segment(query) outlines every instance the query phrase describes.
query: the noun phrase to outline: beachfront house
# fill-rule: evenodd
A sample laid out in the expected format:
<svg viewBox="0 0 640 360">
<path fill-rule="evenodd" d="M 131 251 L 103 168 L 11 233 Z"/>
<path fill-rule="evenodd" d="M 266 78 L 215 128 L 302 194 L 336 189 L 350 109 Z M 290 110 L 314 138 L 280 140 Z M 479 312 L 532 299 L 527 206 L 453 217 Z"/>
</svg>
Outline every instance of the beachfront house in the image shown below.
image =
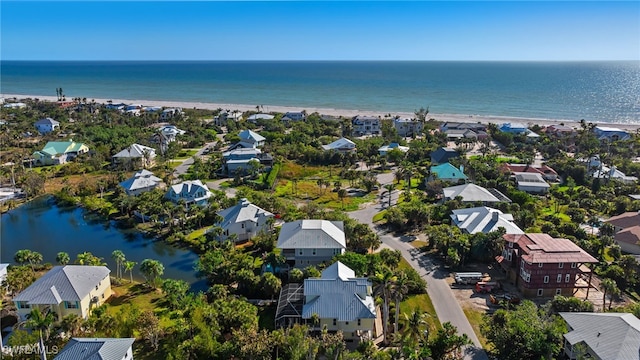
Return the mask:
<svg viewBox="0 0 640 360">
<path fill-rule="evenodd" d="M 181 108 L 169 108 L 163 110 L 160 115 L 160 120 L 166 121 L 167 120 L 172 119 L 176 117 L 180 116 L 184 113 L 183 112 Z"/>
<path fill-rule="evenodd" d="M 453 210 L 451 217 L 453 223 L 464 232 L 470 234 L 474 234 L 480 232 L 486 234 L 504 228 L 506 234 L 521 234 L 525 233 L 514 223 L 514 217 L 510 214 L 505 214 L 500 210 L 488 207 L 476 207 Z"/>
<path fill-rule="evenodd" d="M 24 320 L 29 312 L 35 308 L 43 312 L 52 311 L 58 315 L 58 321 L 70 314 L 74 314 L 84 319 L 88 317 L 92 309 L 101 305 L 112 295 L 110 279 L 110 270 L 104 266 L 68 265 L 64 266 L 55 266 L 40 278 L 13 298 L 19 317 Z"/>
<path fill-rule="evenodd" d="M 506 133 L 523 135 L 528 133 L 528 129 L 526 125 L 521 123 L 502 123 L 504 124 L 500 125 L 499 130 Z"/>
<path fill-rule="evenodd" d="M 399 136 L 404 137 L 408 137 L 417 136 L 421 134 L 424 126 L 423 122 L 416 120 L 418 119 L 404 118 L 398 118 L 393 119 L 393 124 L 395 129 Z"/>
<path fill-rule="evenodd" d="M 212 195 L 211 191 L 199 180 L 195 180 L 191 181 L 185 181 L 171 186 L 165 196 L 168 199 L 175 204 L 180 204 L 182 201 L 188 207 L 192 205 L 203 206 L 208 205 L 208 200 Z"/>
<path fill-rule="evenodd" d="M 8 103 L 3 105 L 4 108 L 9 109 L 21 109 L 26 107 L 28 106 L 24 103 L 20 102 L 17 102 L 13 103 Z"/>
<path fill-rule="evenodd" d="M 41 119 L 40 119 L 34 123 L 34 125 L 39 133 L 43 135 L 50 133 L 60 128 L 60 123 L 57 121 L 49 117 Z"/>
<path fill-rule="evenodd" d="M 611 142 L 621 140 L 627 140 L 631 138 L 630 134 L 626 131 L 619 128 L 606 126 L 595 126 L 592 131 L 597 138 L 601 141 L 607 141 Z"/>
<path fill-rule="evenodd" d="M 303 112 L 286 112 L 283 116 L 281 120 L 284 121 L 302 121 L 306 119 L 306 114 L 303 110 Z"/>
<path fill-rule="evenodd" d="M 343 137 L 331 143 L 326 145 L 322 145 L 322 148 L 326 151 L 336 151 L 342 153 L 350 153 L 356 151 L 356 144 L 352 141 L 348 139 Z"/>
<path fill-rule="evenodd" d="M 132 196 L 136 196 L 141 194 L 152 190 L 158 187 L 162 184 L 162 180 L 154 175 L 153 173 L 147 170 L 143 169 L 135 173 L 133 176 L 119 184 L 125 191 L 126 194 Z"/>
<path fill-rule="evenodd" d="M 631 313 L 593 313 L 571 312 L 563 312 L 559 313 L 566 323 L 568 331 L 564 336 L 564 358 L 571 360 L 584 359 L 607 360 L 638 359 L 640 352 L 640 320 Z"/>
<path fill-rule="evenodd" d="M 441 125 L 439 129 L 441 132 L 445 132 L 449 130 L 472 130 L 475 132 L 486 132 L 487 128 L 487 124 L 476 123 L 452 122 L 446 122 Z"/>
<path fill-rule="evenodd" d="M 405 146 L 402 146 L 397 143 L 391 143 L 388 145 L 383 146 L 378 149 L 378 152 L 380 156 L 385 156 L 391 151 L 395 150 L 399 151 L 403 153 L 407 153 L 409 151 L 409 147 Z"/>
<path fill-rule="evenodd" d="M 88 146 L 83 143 L 79 143 L 72 141 L 60 141 L 62 142 L 50 141 L 44 146 L 42 150 L 36 151 L 32 154 L 35 166 L 60 165 L 72 160 L 78 156 L 89 152 Z"/>
<path fill-rule="evenodd" d="M 256 148 L 264 146 L 266 138 L 251 130 L 244 130 L 240 131 L 238 135 L 241 143 L 243 143 L 242 147 L 251 148 Z"/>
<path fill-rule="evenodd" d="M 575 288 L 590 287 L 591 270 L 583 264 L 598 263 L 596 259 L 570 240 L 561 238 L 553 238 L 547 234 L 535 233 L 525 234 L 506 234 L 502 237 L 507 241 L 502 254 L 495 259 L 506 273 L 508 278 L 525 297 L 552 297 L 556 295 L 573 296 Z M 587 285 L 576 285 L 578 279 L 587 277 Z"/>
<path fill-rule="evenodd" d="M 236 205 L 218 212 L 222 220 L 217 225 L 221 230 L 221 234 L 217 237 L 221 241 L 227 240 L 233 233 L 237 236 L 235 241 L 242 242 L 247 241 L 259 233 L 269 231 L 270 224 L 275 215 L 251 203 L 246 198 L 242 198 Z"/>
<path fill-rule="evenodd" d="M 304 268 L 311 265 L 315 266 L 324 263 L 330 262 L 333 257 L 344 253 L 346 249 L 346 240 L 344 230 L 344 225 L 342 221 L 313 220 L 299 220 L 292 222 L 288 222 L 282 225 L 276 247 L 282 251 L 282 255 L 286 258 L 287 263 L 293 267 Z"/>
<path fill-rule="evenodd" d="M 132 348 L 135 338 L 72 338 L 62 350 L 55 356 L 54 360 L 133 360 L 133 352 Z"/>
<path fill-rule="evenodd" d="M 439 180 L 447 182 L 457 183 L 466 181 L 469 178 L 463 173 L 464 167 L 457 168 L 447 162 L 443 164 L 432 166 L 430 168 L 430 175 L 427 179 L 427 183 L 429 181 Z"/>
<path fill-rule="evenodd" d="M 457 158 L 461 155 L 454 149 L 450 148 L 441 147 L 431 152 L 430 156 L 431 158 L 431 163 L 435 165 L 449 162 L 452 159 Z"/>
<path fill-rule="evenodd" d="M 474 184 L 467 184 L 449 187 L 443 189 L 443 200 L 453 200 L 459 197 L 463 203 L 474 203 L 474 202 L 486 204 L 504 202 L 512 202 L 509 198 L 496 189 L 487 189 Z"/>
<path fill-rule="evenodd" d="M 112 164 L 119 166 L 123 166 L 132 168 L 141 167 L 145 168 L 153 166 L 156 155 L 155 149 L 150 147 L 138 144 L 133 144 L 112 156 Z"/>
<path fill-rule="evenodd" d="M 218 115 L 214 117 L 214 124 L 217 126 L 225 126 L 228 120 L 229 121 L 230 120 L 236 122 L 242 119 L 243 113 L 237 110 L 232 111 L 228 110 L 224 111 L 221 111 Z"/>
<path fill-rule="evenodd" d="M 380 118 L 371 116 L 367 116 L 357 115 L 352 120 L 353 136 L 381 135 Z"/>
<path fill-rule="evenodd" d="M 544 179 L 541 174 L 537 173 L 525 172 L 516 172 L 514 174 L 516 185 L 518 190 L 533 194 L 539 194 L 537 195 L 546 194 L 549 190 L 550 186 Z"/>
<path fill-rule="evenodd" d="M 254 114 L 248 117 L 247 120 L 248 121 L 254 123 L 255 123 L 260 120 L 273 120 L 274 118 L 274 116 L 269 114 L 259 113 L 258 114 Z"/>
</svg>

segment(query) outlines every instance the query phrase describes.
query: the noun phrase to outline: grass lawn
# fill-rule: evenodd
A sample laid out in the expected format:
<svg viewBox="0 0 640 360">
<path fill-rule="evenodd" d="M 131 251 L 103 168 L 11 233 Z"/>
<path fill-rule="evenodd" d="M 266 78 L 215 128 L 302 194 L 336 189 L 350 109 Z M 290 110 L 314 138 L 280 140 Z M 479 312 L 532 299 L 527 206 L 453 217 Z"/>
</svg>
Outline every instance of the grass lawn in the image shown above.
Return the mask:
<svg viewBox="0 0 640 360">
<path fill-rule="evenodd" d="M 558 216 L 562 222 L 570 222 L 571 220 L 569 216 L 562 212 L 567 209 L 567 205 L 562 205 L 558 207 L 559 212 L 557 214 L 555 211 L 555 204 L 551 203 L 548 207 L 542 208 L 541 213 L 542 216 L 553 215 Z"/>
<path fill-rule="evenodd" d="M 412 267 L 404 257 L 401 257 L 400 261 L 398 265 L 398 269 L 400 270 L 407 269 L 411 269 Z"/>
<path fill-rule="evenodd" d="M 429 335 L 435 334 L 436 331 L 441 328 L 441 325 L 429 296 L 426 294 L 420 294 L 418 295 L 412 295 L 405 298 L 400 304 L 400 319 L 402 319 L 402 314 L 406 313 L 408 314 L 417 309 L 419 309 L 425 313 L 429 314 L 427 321 L 429 324 Z"/>
<path fill-rule="evenodd" d="M 130 283 L 125 278 L 122 285 L 112 285 L 112 289 L 114 293 L 108 303 L 107 309 L 107 313 L 117 317 L 120 310 L 129 305 L 134 306 L 142 312 L 148 310 L 152 310 L 160 320 L 160 325 L 164 328 L 174 325 L 174 321 L 163 315 L 170 310 L 164 306 L 163 300 L 164 296 L 160 290 L 153 290 L 138 282 Z"/>
<path fill-rule="evenodd" d="M 384 210 L 374 215 L 372 219 L 373 222 L 376 223 L 380 222 L 381 223 L 385 221 L 384 218 L 385 213 L 386 215 L 387 210 Z"/>
<path fill-rule="evenodd" d="M 480 327 L 483 322 L 484 312 L 468 308 L 463 308 L 463 310 L 472 327 L 482 346 L 486 350 L 490 350 L 491 346 L 487 344 L 487 339 L 485 338 L 480 330 Z"/>
<path fill-rule="evenodd" d="M 208 226 L 194 231 L 188 234 L 186 238 L 191 241 L 192 241 L 202 236 L 204 236 L 205 232 L 211 227 Z"/>
<path fill-rule="evenodd" d="M 199 149 L 184 149 L 180 151 L 175 159 L 176 160 L 184 160 L 190 158 L 196 154 L 197 153 Z"/>
<path fill-rule="evenodd" d="M 420 249 L 420 248 L 428 246 L 428 242 L 420 240 L 415 240 L 410 243 L 413 247 Z"/>
<path fill-rule="evenodd" d="M 352 211 L 359 209 L 360 204 L 370 202 L 375 200 L 376 194 L 372 192 L 363 196 L 346 196 L 344 199 L 340 199 L 337 192 L 332 192 L 332 185 L 328 188 L 320 188 L 317 183 L 317 180 L 301 180 L 297 181 L 295 187 L 297 191 L 293 192 L 293 181 L 280 180 L 277 185 L 275 191 L 275 196 L 302 201 L 312 201 L 320 205 L 337 210 Z M 346 185 L 346 181 L 342 184 Z"/>
</svg>

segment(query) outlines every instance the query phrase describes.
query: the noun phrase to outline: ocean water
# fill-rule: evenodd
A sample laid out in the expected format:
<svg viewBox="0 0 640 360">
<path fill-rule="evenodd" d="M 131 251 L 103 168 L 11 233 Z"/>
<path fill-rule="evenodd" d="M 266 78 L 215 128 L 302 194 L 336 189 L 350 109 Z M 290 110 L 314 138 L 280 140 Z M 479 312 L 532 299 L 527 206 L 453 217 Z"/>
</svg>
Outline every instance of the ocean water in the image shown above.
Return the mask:
<svg viewBox="0 0 640 360">
<path fill-rule="evenodd" d="M 471 114 L 519 117 L 628 123 L 640 123 L 640 62 L 440 62 L 292 61 L 133 62 L 65 62 L 1 61 L 0 66 L 0 93 L 55 96 L 55 88 L 62 87 L 67 97 L 139 99 L 284 106 L 363 110 L 390 112 L 410 112 L 429 105 L 431 113 Z"/>
</svg>

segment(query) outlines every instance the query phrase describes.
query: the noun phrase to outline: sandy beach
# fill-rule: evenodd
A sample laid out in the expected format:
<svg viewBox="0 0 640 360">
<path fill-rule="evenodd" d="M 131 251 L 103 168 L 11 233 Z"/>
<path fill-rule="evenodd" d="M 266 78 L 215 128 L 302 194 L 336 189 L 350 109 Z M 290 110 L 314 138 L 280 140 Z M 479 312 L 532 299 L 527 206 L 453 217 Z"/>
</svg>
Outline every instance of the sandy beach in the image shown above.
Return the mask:
<svg viewBox="0 0 640 360">
<path fill-rule="evenodd" d="M 428 117 L 442 122 L 491 123 L 499 124 L 506 123 L 522 123 L 530 126 L 535 125 L 545 126 L 562 123 L 579 129 L 579 121 L 560 119 L 530 118 L 468 114 L 441 114 L 429 113 Z M 105 104 L 109 101 L 115 103 L 138 104 L 145 106 L 192 108 L 213 110 L 217 109 L 247 111 L 256 111 L 256 105 L 238 104 L 228 104 L 197 102 L 171 101 L 163 101 L 110 98 L 112 99 L 88 98 L 88 101 L 94 100 L 99 103 Z M 296 107 L 263 104 L 261 110 L 266 113 L 275 113 L 295 112 L 304 110 L 308 113 L 316 112 L 320 114 L 338 117 L 340 116 L 349 118 L 357 115 L 383 117 L 389 114 L 402 117 L 414 117 L 414 112 L 373 111 L 358 109 L 344 109 Z M 58 97 L 52 96 L 24 95 L 16 94 L 0 94 L 0 98 L 4 98 L 5 102 L 29 98 L 56 102 Z M 640 129 L 640 123 L 631 124 L 627 123 L 614 123 L 600 122 L 597 124 L 633 131 Z"/>
</svg>

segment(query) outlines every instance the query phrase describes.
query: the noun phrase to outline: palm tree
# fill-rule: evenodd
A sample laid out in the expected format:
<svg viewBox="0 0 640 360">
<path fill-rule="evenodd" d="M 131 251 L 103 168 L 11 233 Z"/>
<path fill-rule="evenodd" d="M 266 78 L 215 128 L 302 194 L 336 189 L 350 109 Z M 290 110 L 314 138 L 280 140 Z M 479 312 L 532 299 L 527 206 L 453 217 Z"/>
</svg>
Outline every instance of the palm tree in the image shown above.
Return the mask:
<svg viewBox="0 0 640 360">
<path fill-rule="evenodd" d="M 342 205 L 342 210 L 344 210 L 344 198 L 346 197 L 346 193 L 347 194 L 345 189 L 339 189 L 337 193 L 338 197 L 341 199 Z"/>
<path fill-rule="evenodd" d="M 116 264 L 116 278 L 121 280 L 122 276 L 122 267 L 126 260 L 125 255 L 121 250 L 114 250 L 111 255 L 114 260 L 115 260 Z"/>
<path fill-rule="evenodd" d="M 62 319 L 61 323 L 61 327 L 65 333 L 69 333 L 69 337 L 76 337 L 80 334 L 84 321 L 82 318 L 75 314 L 69 314 Z"/>
<path fill-rule="evenodd" d="M 70 257 L 68 253 L 64 252 L 58 252 L 56 258 L 56 262 L 63 266 L 68 264 L 70 260 Z"/>
<path fill-rule="evenodd" d="M 147 283 L 153 287 L 157 287 L 157 281 L 160 276 L 164 273 L 164 266 L 159 261 L 150 259 L 146 259 L 141 262 L 140 270 L 143 275 L 147 281 Z"/>
<path fill-rule="evenodd" d="M 612 279 L 606 278 L 601 281 L 601 289 L 603 292 L 603 312 L 605 311 L 606 299 L 607 295 L 609 295 L 611 302 L 610 300 L 609 308 L 611 307 L 611 303 L 614 296 L 620 292 L 616 284 Z"/>
<path fill-rule="evenodd" d="M 381 298 L 383 302 L 383 331 L 384 343 L 388 345 L 388 330 L 389 310 L 392 290 L 397 279 L 394 275 L 392 271 L 387 268 L 382 272 L 376 273 L 373 279 L 375 286 L 374 290 L 375 294 Z"/>
<path fill-rule="evenodd" d="M 46 353 L 44 343 L 45 337 L 48 341 L 49 335 L 49 331 L 51 326 L 56 319 L 56 314 L 50 311 L 43 313 L 37 308 L 33 308 L 27 316 L 27 320 L 25 323 L 25 327 L 35 331 L 37 330 L 39 334 L 39 342 L 41 357 L 42 360 L 46 360 Z M 45 336 L 43 338 L 43 331 Z"/>
<path fill-rule="evenodd" d="M 400 308 L 400 303 L 404 297 L 408 292 L 408 286 L 410 281 L 405 272 L 400 272 L 396 277 L 396 282 L 393 288 L 393 292 L 395 308 L 395 312 L 394 333 L 398 333 L 398 328 Z"/>
<path fill-rule="evenodd" d="M 426 339 L 428 324 L 426 320 L 429 316 L 429 314 L 423 312 L 419 309 L 414 309 L 410 314 L 404 313 L 403 316 L 403 331 L 402 338 L 403 342 L 408 341 L 407 345 L 412 346 L 417 346 L 421 341 Z"/>
<path fill-rule="evenodd" d="M 133 278 L 132 271 L 137 262 L 131 261 L 125 261 L 124 264 L 124 270 L 130 272 L 130 282 L 133 283 Z"/>
</svg>

